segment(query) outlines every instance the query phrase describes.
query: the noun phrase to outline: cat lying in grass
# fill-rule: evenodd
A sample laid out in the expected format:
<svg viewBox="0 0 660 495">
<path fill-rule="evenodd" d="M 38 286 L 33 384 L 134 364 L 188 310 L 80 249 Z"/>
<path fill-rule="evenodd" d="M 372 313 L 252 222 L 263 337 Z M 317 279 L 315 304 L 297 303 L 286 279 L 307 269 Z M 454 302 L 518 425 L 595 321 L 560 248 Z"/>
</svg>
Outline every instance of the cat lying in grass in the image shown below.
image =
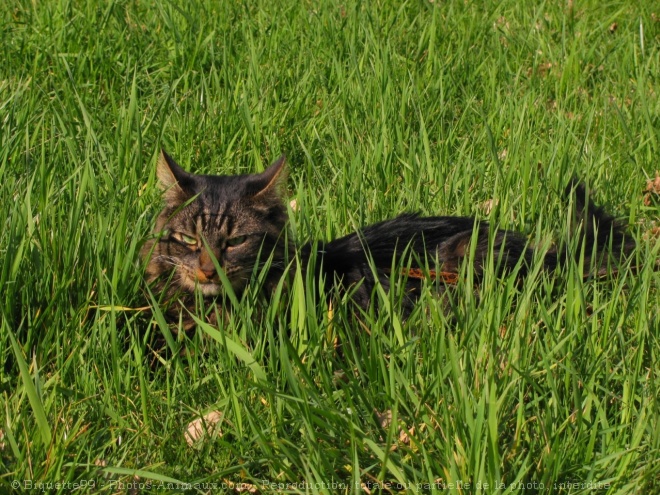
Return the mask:
<svg viewBox="0 0 660 495">
<path fill-rule="evenodd" d="M 145 244 L 140 255 L 147 262 L 146 277 L 167 305 L 166 315 L 171 322 L 182 321 L 185 329 L 192 328 L 196 294 L 209 302 L 219 304 L 227 283 L 238 296 L 245 290 L 256 268 L 267 270 L 263 288 L 267 293 L 278 283 L 295 251 L 291 236 L 287 235 L 287 212 L 283 194 L 287 175 L 284 155 L 261 174 L 229 176 L 196 175 L 185 171 L 163 151 L 157 163 L 157 176 L 164 193 L 165 207 L 157 218 L 154 237 Z M 411 263 L 402 271 L 405 279 L 408 310 L 413 302 L 424 277 L 438 279 L 445 284 L 454 284 L 458 279 L 462 262 L 467 256 L 472 259 L 476 283 L 480 279 L 489 250 L 489 225 L 472 217 L 422 217 L 416 214 L 404 214 L 395 218 L 366 227 L 358 232 L 327 242 L 308 243 L 299 250 L 299 258 L 306 270 L 310 259 L 315 259 L 314 272 L 317 280 L 324 280 L 328 294 L 333 287 L 351 292 L 351 299 L 364 310 L 369 306 L 377 279 L 387 290 L 394 261 L 407 256 Z M 608 263 L 630 253 L 635 247 L 634 241 L 625 235 L 625 226 L 590 201 L 583 185 L 572 181 L 566 192 L 573 195 L 576 214 L 583 220 L 577 253 L 584 247 L 584 267 L 595 267 L 594 275 L 606 275 Z M 512 231 L 495 230 L 490 241 L 498 275 L 515 269 L 519 278 L 524 279 L 535 253 L 525 237 Z M 566 263 L 568 254 L 563 250 L 550 250 L 543 256 L 543 268 L 551 271 Z"/>
</svg>

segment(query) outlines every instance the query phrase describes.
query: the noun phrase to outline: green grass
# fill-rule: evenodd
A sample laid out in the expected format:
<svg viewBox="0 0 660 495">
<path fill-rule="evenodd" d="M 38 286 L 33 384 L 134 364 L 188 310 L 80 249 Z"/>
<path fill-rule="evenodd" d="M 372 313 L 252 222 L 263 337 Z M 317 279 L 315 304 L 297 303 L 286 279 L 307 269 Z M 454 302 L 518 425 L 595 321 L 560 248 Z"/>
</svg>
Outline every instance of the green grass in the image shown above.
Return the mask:
<svg viewBox="0 0 660 495">
<path fill-rule="evenodd" d="M 266 494 L 286 486 L 293 493 L 360 493 L 362 482 L 385 494 L 403 484 L 410 493 L 518 493 L 523 482 L 526 493 L 657 493 L 660 489 L 660 319 L 656 238 L 645 235 L 658 221 L 658 202 L 645 207 L 641 192 L 660 165 L 660 9 L 655 1 L 498 2 L 430 1 L 383 2 L 47 1 L 5 0 L 0 8 L 0 219 L 0 492 L 25 491 L 26 483 L 61 483 L 59 493 L 69 493 L 77 482 L 82 492 L 125 493 L 129 482 L 152 483 L 151 492 L 169 492 L 166 482 L 189 482 L 188 493 L 216 493 L 227 483 L 250 483 Z M 485 217 L 499 227 L 522 231 L 541 246 L 567 235 L 566 207 L 557 193 L 574 173 L 595 188 L 597 200 L 628 220 L 640 245 L 634 261 L 642 267 L 605 281 L 582 280 L 578 261 L 557 275 L 538 274 L 519 286 L 488 275 L 477 300 L 465 278 L 448 304 L 438 300 L 430 286 L 412 317 L 403 322 L 397 312 L 397 291 L 379 298 L 384 311 L 355 320 L 346 306 L 337 303 L 331 325 L 327 306 L 300 274 L 264 308 L 255 294 L 248 294 L 219 328 L 204 327 L 190 340 L 170 335 L 159 313 L 139 309 L 151 305 L 137 254 L 159 209 L 154 158 L 162 145 L 190 171 L 209 173 L 258 172 L 283 151 L 290 158 L 290 197 L 301 207 L 290 215 L 297 240 L 328 239 L 404 211 Z M 190 448 L 183 437 L 187 423 L 214 409 L 222 412 L 221 433 Z M 169 350 L 157 353 L 151 345 L 165 334 Z M 498 200 L 489 213 L 485 202 Z"/>
</svg>

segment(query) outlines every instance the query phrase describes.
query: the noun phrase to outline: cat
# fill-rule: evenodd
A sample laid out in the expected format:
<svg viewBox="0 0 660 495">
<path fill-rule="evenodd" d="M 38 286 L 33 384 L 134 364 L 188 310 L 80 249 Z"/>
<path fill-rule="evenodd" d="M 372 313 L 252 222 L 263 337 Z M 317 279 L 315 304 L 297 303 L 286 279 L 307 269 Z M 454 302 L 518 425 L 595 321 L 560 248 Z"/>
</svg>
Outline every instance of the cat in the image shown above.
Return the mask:
<svg viewBox="0 0 660 495">
<path fill-rule="evenodd" d="M 162 189 L 165 206 L 157 218 L 153 238 L 146 242 L 140 254 L 146 264 L 146 279 L 166 303 L 166 317 L 173 322 L 181 321 L 185 330 L 194 327 L 195 294 L 209 302 L 218 304 L 223 292 L 221 276 L 215 268 L 218 264 L 236 296 L 244 292 L 256 268 L 269 265 L 263 286 L 265 292 L 272 290 L 286 271 L 296 249 L 287 230 L 287 212 L 284 195 L 287 176 L 286 161 L 283 155 L 262 173 L 230 176 L 196 175 L 185 171 L 163 150 L 157 161 L 157 178 Z M 471 255 L 476 283 L 484 273 L 484 263 L 491 247 L 498 275 L 514 269 L 523 280 L 536 254 L 522 234 L 506 230 L 491 230 L 487 222 L 471 217 L 422 217 L 417 214 L 406 213 L 328 242 L 310 242 L 300 248 L 299 255 L 304 270 L 313 269 L 316 281 L 324 281 L 327 294 L 336 286 L 342 291 L 351 291 L 351 299 L 360 308 L 367 309 L 371 303 L 376 280 L 388 290 L 393 261 L 408 257 L 409 267 L 403 270 L 406 286 L 406 297 L 402 310 L 409 313 L 424 278 L 434 278 L 445 284 L 456 284 L 464 260 Z M 577 242 L 577 252 L 584 250 L 584 267 L 595 266 L 595 275 L 606 275 L 608 264 L 633 251 L 636 243 L 625 233 L 625 225 L 591 202 L 585 187 L 573 178 L 565 193 L 574 195 L 574 208 L 577 219 L 582 219 L 581 234 Z M 543 268 L 550 271 L 567 264 L 568 248 L 549 250 L 543 257 Z M 313 266 L 308 266 L 310 259 L 315 259 Z M 429 271 L 425 266 L 439 267 Z"/>
</svg>

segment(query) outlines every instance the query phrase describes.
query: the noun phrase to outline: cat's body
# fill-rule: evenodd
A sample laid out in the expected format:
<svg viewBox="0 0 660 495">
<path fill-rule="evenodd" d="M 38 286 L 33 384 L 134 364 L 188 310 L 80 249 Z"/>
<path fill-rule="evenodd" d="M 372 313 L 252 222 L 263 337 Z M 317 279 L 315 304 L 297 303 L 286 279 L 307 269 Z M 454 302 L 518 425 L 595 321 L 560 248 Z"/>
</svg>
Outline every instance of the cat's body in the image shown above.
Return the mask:
<svg viewBox="0 0 660 495">
<path fill-rule="evenodd" d="M 141 254 L 147 262 L 147 279 L 170 305 L 167 314 L 174 322 L 181 317 L 185 328 L 191 328 L 196 292 L 212 302 L 222 293 L 222 284 L 216 269 L 216 263 L 221 267 L 235 293 L 240 294 L 247 286 L 254 271 L 265 263 L 269 267 L 264 287 L 267 292 L 279 281 L 294 249 L 287 231 L 287 212 L 281 192 L 286 178 L 284 156 L 260 174 L 235 176 L 204 176 L 187 173 L 163 152 L 158 162 L 158 178 L 163 189 L 166 206 L 158 217 L 155 230 L 156 236 L 145 245 Z M 535 256 L 525 237 L 515 232 L 500 230 L 491 232 L 488 223 L 469 217 L 423 217 L 413 214 L 405 214 L 392 219 L 366 227 L 360 231 L 325 243 L 309 243 L 301 248 L 300 257 L 305 269 L 311 256 L 316 259 L 314 269 L 317 279 L 325 281 L 327 290 L 336 285 L 342 290 L 352 289 L 352 300 L 363 309 L 369 307 L 376 277 L 387 289 L 394 261 L 406 256 L 413 270 L 408 272 L 409 305 L 413 302 L 420 283 L 416 275 L 424 267 L 438 268 L 430 274 L 451 283 L 456 280 L 464 259 L 472 254 L 476 282 L 480 277 L 491 246 L 498 274 L 517 268 L 519 277 L 524 277 Z M 580 247 L 584 247 L 585 267 L 595 266 L 597 272 L 605 272 L 607 263 L 603 255 L 610 247 L 612 255 L 629 254 L 636 244 L 624 234 L 624 227 L 590 201 L 584 187 L 572 182 L 567 191 L 575 195 L 575 213 L 583 220 Z M 553 270 L 565 262 L 565 252 L 561 250 L 545 253 L 543 260 L 544 269 Z"/>
</svg>

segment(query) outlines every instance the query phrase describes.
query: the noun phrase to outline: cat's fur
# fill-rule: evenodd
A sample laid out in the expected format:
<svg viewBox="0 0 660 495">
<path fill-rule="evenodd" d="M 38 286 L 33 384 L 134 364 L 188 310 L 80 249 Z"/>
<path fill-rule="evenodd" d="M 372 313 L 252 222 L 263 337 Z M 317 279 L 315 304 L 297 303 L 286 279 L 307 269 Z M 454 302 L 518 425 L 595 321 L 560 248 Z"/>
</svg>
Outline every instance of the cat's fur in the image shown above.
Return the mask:
<svg viewBox="0 0 660 495">
<path fill-rule="evenodd" d="M 170 305 L 167 314 L 171 320 L 183 319 L 185 329 L 193 326 L 189 313 L 194 310 L 195 290 L 208 301 L 214 301 L 222 292 L 222 285 L 215 267 L 214 258 L 224 271 L 235 293 L 240 294 L 248 284 L 256 266 L 268 262 L 270 266 L 264 287 L 268 292 L 281 277 L 294 247 L 287 233 L 287 213 L 282 193 L 286 178 L 285 160 L 283 156 L 261 174 L 230 176 L 195 175 L 184 171 L 163 151 L 157 164 L 157 175 L 164 192 L 165 205 L 156 222 L 154 238 L 145 244 L 141 255 L 147 262 L 146 278 Z M 353 289 L 352 300 L 363 308 L 369 307 L 376 276 L 387 289 L 393 262 L 407 255 L 413 267 L 436 266 L 452 281 L 457 277 L 463 260 L 473 251 L 474 274 L 478 282 L 491 244 L 498 274 L 511 270 L 521 261 L 517 274 L 523 278 L 535 255 L 525 237 L 512 231 L 498 230 L 491 234 L 488 223 L 469 217 L 421 217 L 415 214 L 404 214 L 326 243 L 309 243 L 301 248 L 300 255 L 305 269 L 312 254 L 316 261 L 314 269 L 317 280 L 324 280 L 328 290 L 336 284 L 342 290 Z M 578 249 L 584 248 L 585 267 L 595 267 L 596 273 L 605 273 L 608 261 L 617 261 L 621 254 L 629 254 L 635 246 L 634 240 L 625 236 L 624 226 L 591 202 L 584 186 L 572 180 L 566 192 L 574 195 L 574 210 L 582 224 Z M 564 247 L 547 253 L 543 259 L 544 269 L 553 270 L 566 262 L 565 242 Z M 415 276 L 407 279 L 408 310 L 421 282 Z M 610 260 L 603 258 L 606 251 L 614 255 Z M 476 246 L 471 246 L 472 239 L 476 239 Z"/>
</svg>

